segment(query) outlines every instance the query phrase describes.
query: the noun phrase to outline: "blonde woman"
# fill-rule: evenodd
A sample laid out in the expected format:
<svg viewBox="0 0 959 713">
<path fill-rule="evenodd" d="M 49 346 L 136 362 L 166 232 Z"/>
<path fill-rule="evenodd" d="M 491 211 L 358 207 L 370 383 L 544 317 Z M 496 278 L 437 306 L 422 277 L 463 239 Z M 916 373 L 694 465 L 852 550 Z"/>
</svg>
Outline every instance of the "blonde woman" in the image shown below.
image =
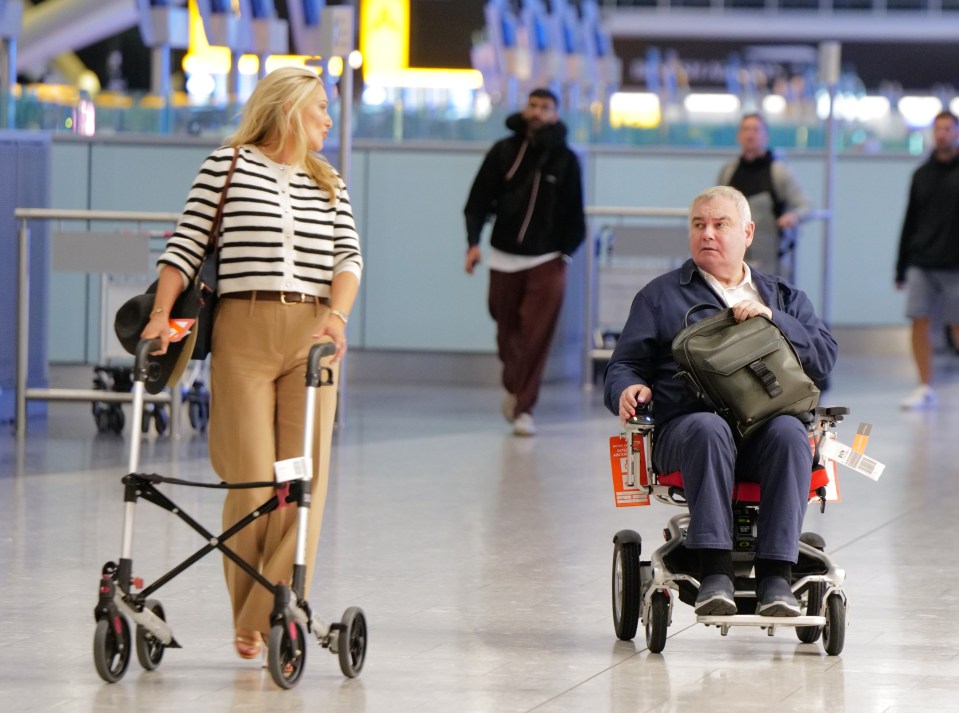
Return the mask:
<svg viewBox="0 0 959 713">
<path fill-rule="evenodd" d="M 226 483 L 272 480 L 273 462 L 302 455 L 306 361 L 310 347 L 318 340 L 333 341 L 337 352 L 328 360 L 335 373 L 346 350 L 346 326 L 358 289 L 363 263 L 348 194 L 338 173 L 314 152 L 321 150 L 332 126 L 325 89 L 316 74 L 307 68 L 282 68 L 261 79 L 245 107 L 237 132 L 203 162 L 177 227 L 158 263 L 159 281 L 152 318 L 141 336 L 161 339 L 166 351 L 168 310 L 194 275 L 206 248 L 209 230 L 236 151 L 236 167 L 227 189 L 223 215 L 218 287 L 219 297 L 212 340 L 209 446 L 212 467 Z M 290 581 L 295 548 L 296 508 L 283 508 L 260 518 L 226 542 L 271 582 Z M 246 660 L 259 656 L 269 624 L 273 596 L 225 557 L 224 568 L 231 601 L 237 654 Z M 312 492 L 308 540 L 306 586 L 308 591 L 318 544 L 326 491 L 337 390 L 321 387 L 317 403 Z M 271 496 L 269 489 L 228 490 L 223 513 L 223 528 L 228 528 Z"/>
</svg>

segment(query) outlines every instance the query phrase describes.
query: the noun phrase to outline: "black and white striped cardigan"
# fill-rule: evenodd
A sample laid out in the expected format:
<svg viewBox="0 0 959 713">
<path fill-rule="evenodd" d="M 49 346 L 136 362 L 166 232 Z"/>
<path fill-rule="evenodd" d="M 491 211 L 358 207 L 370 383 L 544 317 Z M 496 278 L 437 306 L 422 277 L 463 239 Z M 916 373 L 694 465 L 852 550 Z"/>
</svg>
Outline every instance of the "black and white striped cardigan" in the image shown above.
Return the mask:
<svg viewBox="0 0 959 713">
<path fill-rule="evenodd" d="M 251 290 L 287 291 L 329 297 L 331 281 L 338 274 L 348 270 L 360 279 L 363 263 L 346 185 L 337 177 L 340 185 L 336 203 L 332 204 L 329 195 L 303 170 L 273 162 L 254 147 L 242 146 L 224 205 L 218 287 L 219 294 Z M 211 226 L 234 151 L 232 147 L 221 147 L 208 156 L 197 175 L 176 228 L 158 262 L 177 267 L 189 281 L 193 278 L 205 251 Z"/>
</svg>

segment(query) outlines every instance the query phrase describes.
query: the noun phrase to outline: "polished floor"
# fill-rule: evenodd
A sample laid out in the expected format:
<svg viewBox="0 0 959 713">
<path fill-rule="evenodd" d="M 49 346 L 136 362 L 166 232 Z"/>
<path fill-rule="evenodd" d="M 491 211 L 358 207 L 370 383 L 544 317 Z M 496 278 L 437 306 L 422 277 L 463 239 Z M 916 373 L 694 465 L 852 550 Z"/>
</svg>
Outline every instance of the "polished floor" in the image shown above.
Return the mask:
<svg viewBox="0 0 959 713">
<path fill-rule="evenodd" d="M 867 453 L 887 466 L 878 483 L 847 469 L 840 472 L 841 502 L 808 511 L 806 527 L 823 535 L 829 552 L 846 568 L 849 603 L 845 648 L 839 657 L 826 656 L 820 644 L 801 644 L 791 629 L 779 629 L 772 638 L 756 628 L 733 628 L 726 637 L 695 622 L 690 608 L 678 604 L 663 654 L 649 654 L 642 638 L 622 643 L 614 636 L 610 611 L 611 537 L 622 528 L 635 529 L 654 547 L 675 507 L 614 508 L 607 444 L 619 425 L 601 406 L 599 393 L 564 384 L 546 387 L 537 414 L 539 435 L 515 439 L 499 414 L 500 393 L 495 389 L 350 384 L 345 421 L 335 439 L 332 482 L 311 603 L 320 616 L 337 619 L 348 606 L 363 607 L 370 627 L 367 663 L 359 679 L 343 678 L 335 656 L 314 646 L 299 686 L 283 692 L 259 664 L 235 657 L 218 555 L 210 556 L 158 593 L 182 650 L 167 650 L 159 669 L 146 673 L 134 659 L 121 682 L 106 685 L 95 673 L 91 654 L 99 569 L 119 553 L 122 506 L 120 478 L 126 467 L 127 442 L 121 437 L 97 434 L 87 405 L 52 404 L 47 422 L 33 422 L 21 453 L 7 427 L 0 437 L 0 633 L 0 699 L 3 710 L 77 712 L 221 711 L 520 712 L 771 712 L 924 713 L 959 710 L 959 448 L 959 357 L 938 356 L 939 406 L 934 412 L 902 413 L 896 405 L 912 386 L 912 365 L 903 357 L 842 357 L 824 402 L 851 407 L 853 414 L 839 429 L 839 439 L 850 444 L 860 421 L 874 424 Z M 170 516 L 147 505 L 138 508 L 134 572 L 149 580 L 200 546 L 197 536 Z M 210 480 L 203 437 L 186 426 L 180 442 L 151 434 L 144 439 L 141 467 L 168 475 Z M 170 485 L 167 492 L 189 512 L 215 527 L 221 493 Z"/>
</svg>

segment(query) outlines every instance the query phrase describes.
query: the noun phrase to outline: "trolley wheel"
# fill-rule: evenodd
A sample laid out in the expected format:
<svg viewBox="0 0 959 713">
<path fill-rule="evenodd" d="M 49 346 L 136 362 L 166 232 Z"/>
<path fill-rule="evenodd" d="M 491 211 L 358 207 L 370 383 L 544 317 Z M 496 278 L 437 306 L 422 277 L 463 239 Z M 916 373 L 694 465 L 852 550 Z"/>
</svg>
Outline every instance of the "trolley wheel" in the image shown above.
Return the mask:
<svg viewBox="0 0 959 713">
<path fill-rule="evenodd" d="M 338 644 L 337 648 L 341 672 L 350 679 L 358 676 L 364 666 L 368 637 L 365 616 L 361 609 L 357 607 L 349 607 L 344 613 L 341 621 L 343 628 L 338 631 Z"/>
<path fill-rule="evenodd" d="M 195 400 L 190 402 L 189 407 L 189 417 L 191 425 L 196 431 L 202 432 L 206 430 L 209 418 L 209 405 L 208 401 Z"/>
<path fill-rule="evenodd" d="M 820 582 L 816 582 L 809 585 L 806 594 L 807 599 L 806 610 L 806 615 L 811 616 L 817 616 L 819 615 L 825 588 L 824 584 Z M 799 640 L 804 643 L 815 643 L 819 638 L 822 632 L 823 627 L 817 626 L 810 626 L 806 627 L 796 627 L 796 633 Z"/>
<path fill-rule="evenodd" d="M 166 646 L 160 641 L 147 629 L 137 624 L 135 636 L 137 658 L 141 666 L 146 670 L 151 671 L 158 667 L 162 659 Z M 164 611 L 160 603 L 154 600 L 147 600 L 143 606 L 159 618 L 165 621 Z"/>
<path fill-rule="evenodd" d="M 93 654 L 95 667 L 98 674 L 105 682 L 112 683 L 121 679 L 126 671 L 130 658 L 131 639 L 129 626 L 124 617 L 119 614 L 115 614 L 111 617 L 98 620 L 95 632 L 93 648 Z"/>
<path fill-rule="evenodd" d="M 642 600 L 640 568 L 640 544 L 635 542 L 621 542 L 617 541 L 614 546 L 614 555 L 612 569 L 612 605 L 614 628 L 618 639 L 625 641 L 632 640 L 636 633 Z"/>
<path fill-rule="evenodd" d="M 305 633 L 299 622 L 292 621 L 282 621 L 273 625 L 270 632 L 267 662 L 272 678 L 277 685 L 284 689 L 290 689 L 297 683 L 302 674 L 305 665 L 306 649 Z"/>
<path fill-rule="evenodd" d="M 835 656 L 841 653 L 844 645 L 846 622 L 846 605 L 842 597 L 834 594 L 826 600 L 826 624 L 822 632 L 824 649 L 828 655 Z"/>
<path fill-rule="evenodd" d="M 108 410 L 108 428 L 118 435 L 123 431 L 125 420 L 124 414 L 119 404 L 111 404 Z"/>
<path fill-rule="evenodd" d="M 649 609 L 647 613 L 645 625 L 646 631 L 646 642 L 648 650 L 652 653 L 659 653 L 664 649 L 667 636 L 669 609 L 669 602 L 666 594 L 661 591 L 652 592 Z"/>
<path fill-rule="evenodd" d="M 164 435 L 168 427 L 169 422 L 169 418 L 166 413 L 166 409 L 164 407 L 157 405 L 154 409 L 154 418 L 155 428 L 158 435 Z"/>
<path fill-rule="evenodd" d="M 98 433 L 107 433 L 110 429 L 110 414 L 108 408 L 98 403 L 94 403 L 92 410 Z"/>
</svg>

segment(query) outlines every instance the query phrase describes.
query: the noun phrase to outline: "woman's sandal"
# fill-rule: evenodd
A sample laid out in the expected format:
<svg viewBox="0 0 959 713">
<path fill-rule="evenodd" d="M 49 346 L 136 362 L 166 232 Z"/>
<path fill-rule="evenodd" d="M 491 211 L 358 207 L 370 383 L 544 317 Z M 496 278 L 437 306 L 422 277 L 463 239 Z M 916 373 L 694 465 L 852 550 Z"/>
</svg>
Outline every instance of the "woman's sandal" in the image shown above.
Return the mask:
<svg viewBox="0 0 959 713">
<path fill-rule="evenodd" d="M 237 629 L 235 636 L 234 643 L 237 654 L 242 658 L 247 660 L 256 658 L 260 655 L 263 645 L 263 641 L 259 632 Z"/>
</svg>

